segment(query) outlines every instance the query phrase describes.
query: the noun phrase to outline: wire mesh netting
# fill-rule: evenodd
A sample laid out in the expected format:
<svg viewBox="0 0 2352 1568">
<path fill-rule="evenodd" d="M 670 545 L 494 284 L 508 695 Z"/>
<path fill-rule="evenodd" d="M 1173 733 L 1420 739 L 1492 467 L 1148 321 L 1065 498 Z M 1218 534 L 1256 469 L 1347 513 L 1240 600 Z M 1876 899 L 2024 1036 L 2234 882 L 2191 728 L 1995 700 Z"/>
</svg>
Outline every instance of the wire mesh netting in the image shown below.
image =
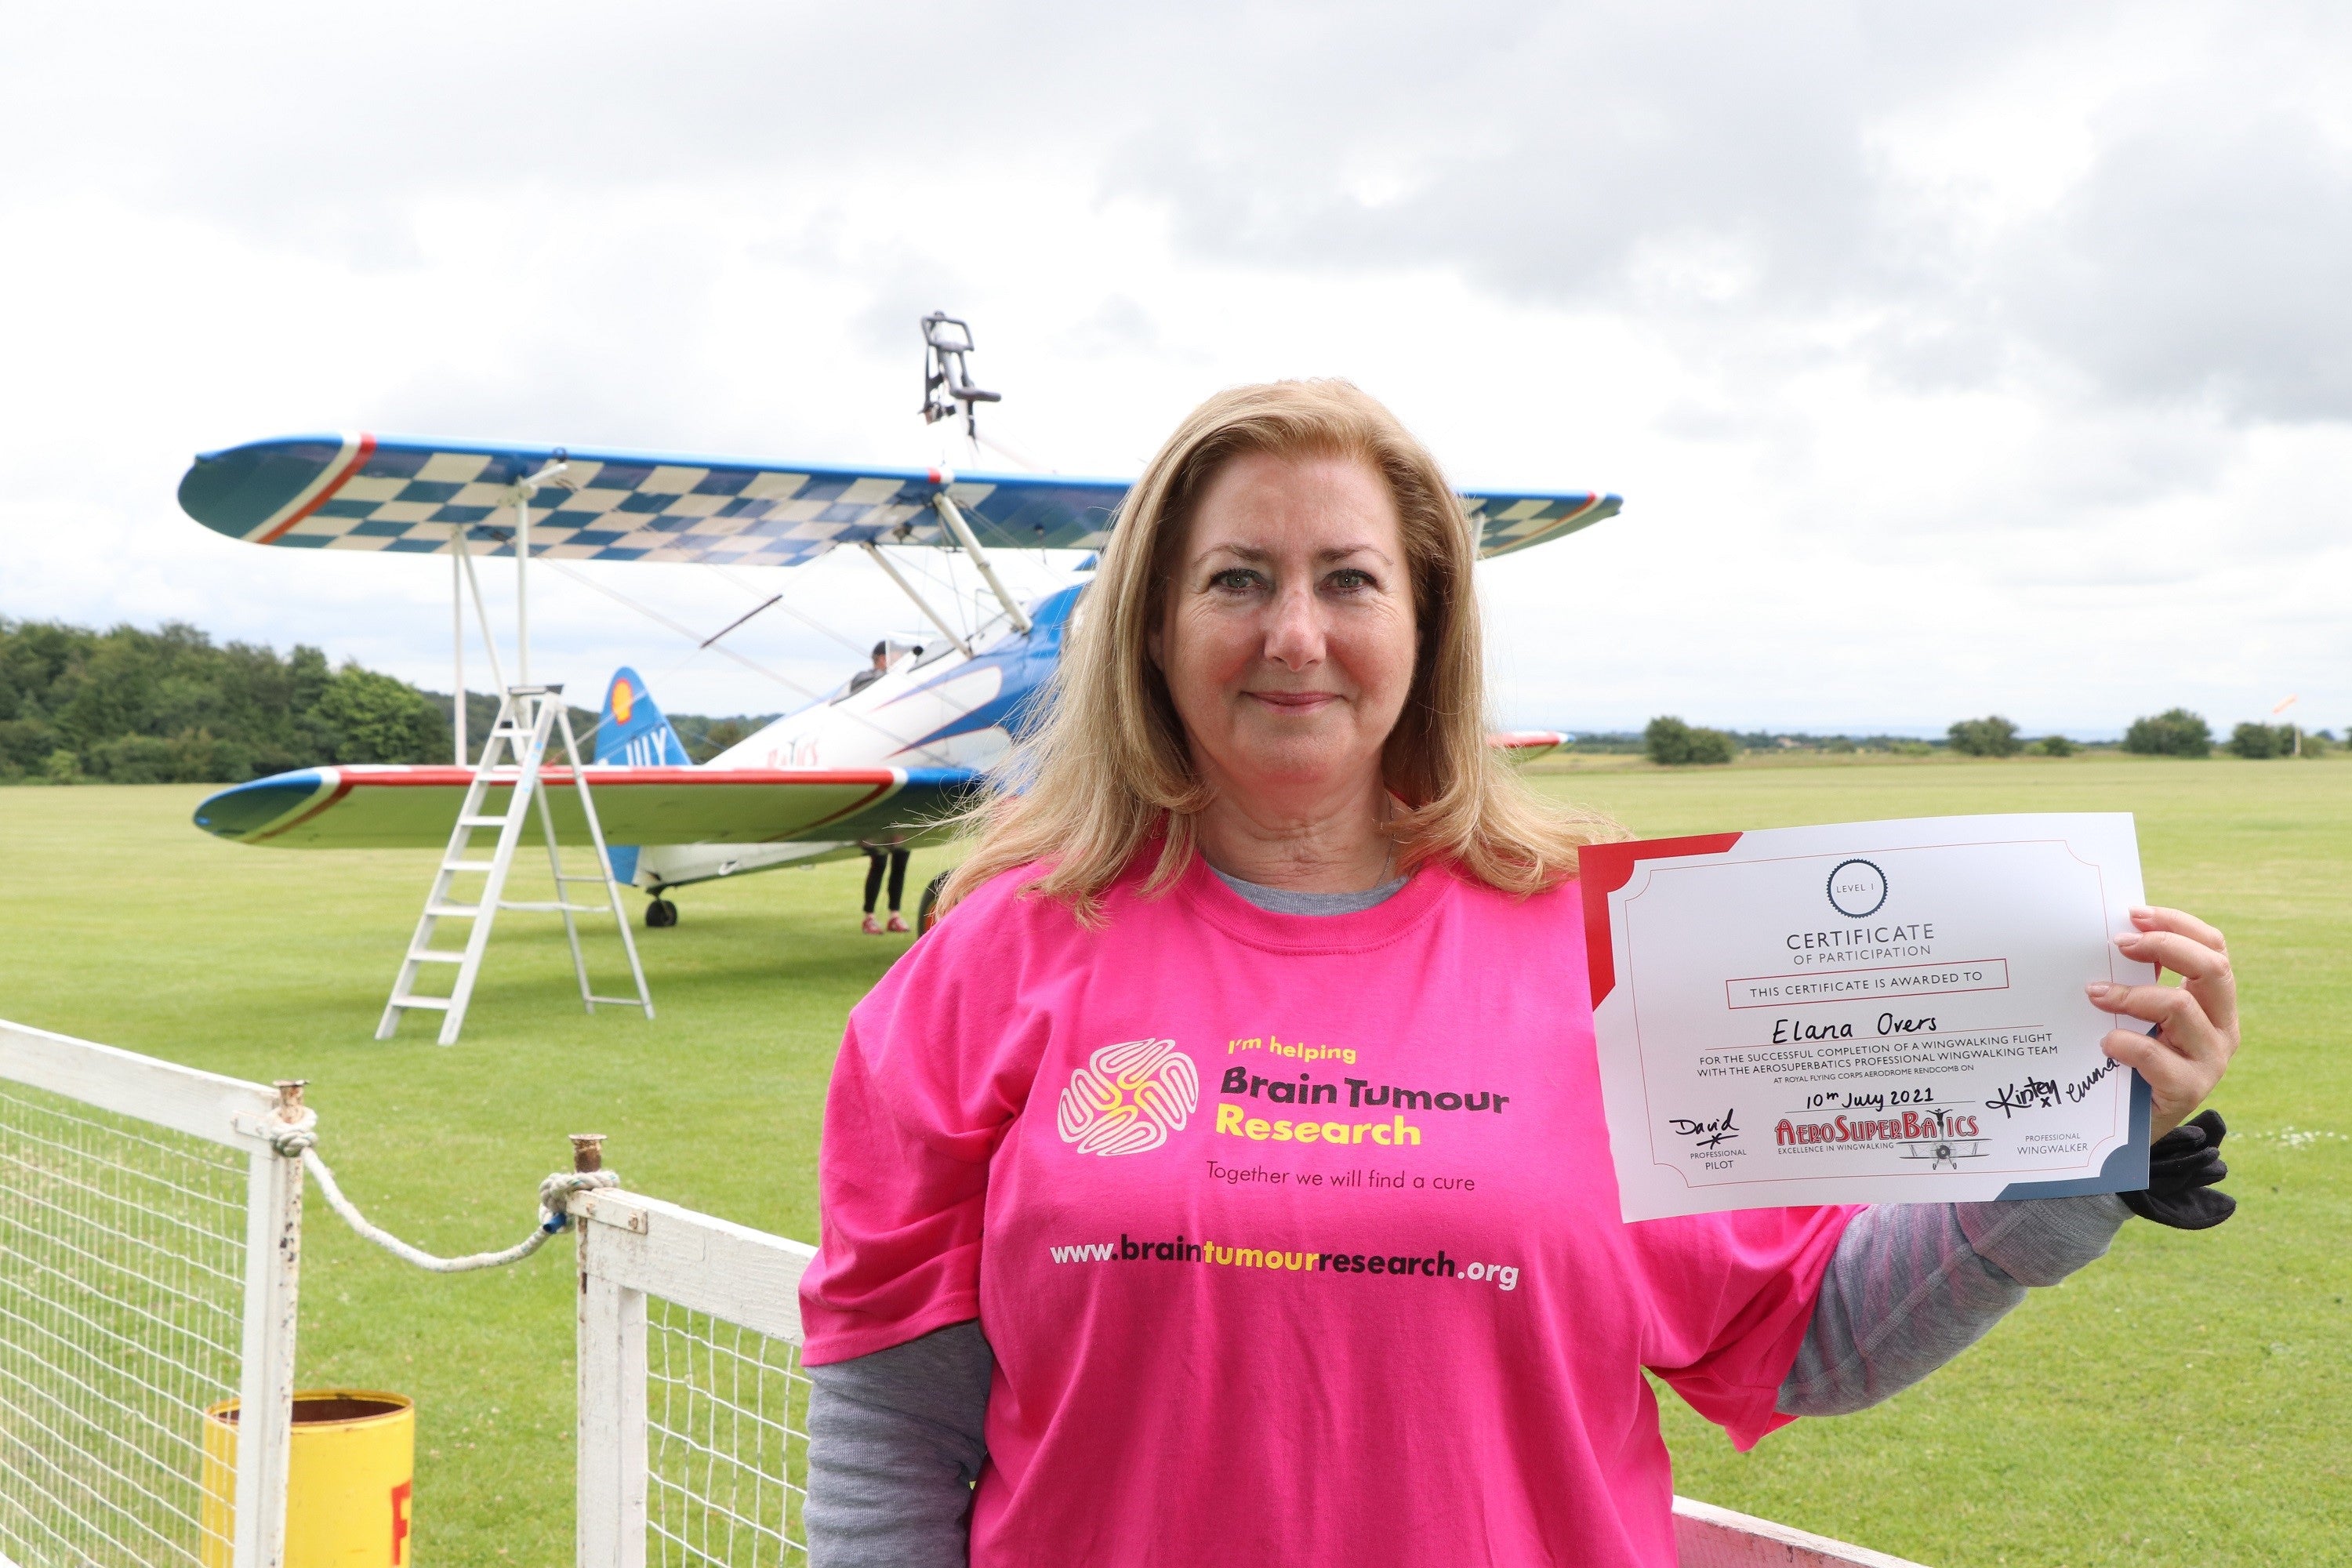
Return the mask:
<svg viewBox="0 0 2352 1568">
<path fill-rule="evenodd" d="M 803 1507 L 805 1500 L 807 1378 L 801 1366 L 796 1345 L 650 1296 L 646 1300 L 647 1562 L 660 1568 L 761 1568 L 806 1563 Z"/>
<path fill-rule="evenodd" d="M 226 1562 L 228 1510 L 205 1504 L 205 1411 L 236 1394 L 242 1347 L 247 1158 L 235 1150 L 19 1085 L 0 1084 L 0 1555 L 26 1568 L 136 1568 Z M 226 1468 L 216 1455 L 215 1491 L 224 1490 Z"/>
</svg>

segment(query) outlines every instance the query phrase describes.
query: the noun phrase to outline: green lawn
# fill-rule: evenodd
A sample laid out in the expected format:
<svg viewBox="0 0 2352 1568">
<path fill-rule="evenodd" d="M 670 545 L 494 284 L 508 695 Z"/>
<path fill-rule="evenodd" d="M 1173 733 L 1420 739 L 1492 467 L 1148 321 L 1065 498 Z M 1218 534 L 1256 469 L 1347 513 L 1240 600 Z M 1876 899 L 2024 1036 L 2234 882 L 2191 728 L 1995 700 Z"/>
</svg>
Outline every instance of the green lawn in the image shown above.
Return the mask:
<svg viewBox="0 0 2352 1568">
<path fill-rule="evenodd" d="M 1781 760 L 1675 775 L 1627 765 L 1544 773 L 1542 784 L 1610 811 L 1644 835 L 1967 811 L 2126 809 L 2137 813 L 2151 897 L 2200 911 L 2229 931 L 2247 993 L 2247 1053 L 2221 1095 L 2241 1214 L 2219 1232 L 2184 1236 L 2134 1223 L 2105 1265 L 2032 1300 L 1979 1347 L 1920 1389 L 1856 1418 L 1798 1424 L 1744 1458 L 1667 1396 L 1680 1490 L 1938 1565 L 2352 1563 L 2351 1141 L 2281 1138 L 2289 1130 L 2352 1132 L 2352 1070 L 2339 1047 L 2352 1007 L 2352 764 L 2137 762 L 2092 758 L 1793 766 Z M 524 1232 L 541 1175 L 565 1163 L 567 1131 L 607 1131 L 610 1161 L 638 1189 L 792 1236 L 814 1237 L 814 1158 L 823 1086 L 845 1014 L 906 942 L 857 935 L 856 862 L 687 890 L 677 929 L 641 934 L 661 1018 L 579 1014 L 558 928 L 543 917 L 509 916 L 460 1047 L 439 1050 L 421 1016 L 389 1046 L 370 1037 L 431 868 L 429 853 L 279 853 L 212 841 L 187 826 L 193 788 L 0 790 L 0 861 L 14 872 L 0 913 L 0 1016 L 258 1079 L 305 1076 L 321 1117 L 321 1148 L 353 1195 L 398 1233 L 443 1252 L 506 1244 Z M 551 1563 L 569 1560 L 572 1282 L 562 1245 L 517 1268 L 454 1279 L 421 1276 L 356 1241 L 315 1201 L 308 1227 L 300 1350 L 303 1382 L 391 1386 L 421 1404 L 415 1521 L 425 1564 Z"/>
</svg>

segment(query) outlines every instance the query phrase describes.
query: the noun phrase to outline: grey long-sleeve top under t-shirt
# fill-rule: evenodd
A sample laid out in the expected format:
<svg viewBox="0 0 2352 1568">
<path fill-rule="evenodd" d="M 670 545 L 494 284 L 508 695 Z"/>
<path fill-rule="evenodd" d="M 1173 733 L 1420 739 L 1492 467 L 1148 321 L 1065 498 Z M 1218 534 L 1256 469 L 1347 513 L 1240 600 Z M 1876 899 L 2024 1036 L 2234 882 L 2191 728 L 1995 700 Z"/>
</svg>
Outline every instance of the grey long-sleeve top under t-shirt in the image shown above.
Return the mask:
<svg viewBox="0 0 2352 1568">
<path fill-rule="evenodd" d="M 1873 1206 L 1853 1218 L 1833 1253 L 1801 1348 L 1778 1394 L 1777 1409 L 1790 1415 L 1830 1415 L 1864 1409 L 1915 1384 L 1977 1342 L 2033 1287 L 2052 1285 L 2104 1254 L 2130 1211 L 2112 1194 L 2015 1202 Z M 805 1521 L 813 1568 L 959 1568 L 966 1563 L 971 1490 L 985 1458 L 984 1420 L 994 1360 L 978 1321 L 961 1322 L 886 1350 L 812 1369 Z M 1399 890 L 1403 879 L 1357 893 L 1306 893 L 1258 886 L 1217 873 L 1232 890 L 1265 909 L 1305 916 L 1368 909 Z"/>
</svg>

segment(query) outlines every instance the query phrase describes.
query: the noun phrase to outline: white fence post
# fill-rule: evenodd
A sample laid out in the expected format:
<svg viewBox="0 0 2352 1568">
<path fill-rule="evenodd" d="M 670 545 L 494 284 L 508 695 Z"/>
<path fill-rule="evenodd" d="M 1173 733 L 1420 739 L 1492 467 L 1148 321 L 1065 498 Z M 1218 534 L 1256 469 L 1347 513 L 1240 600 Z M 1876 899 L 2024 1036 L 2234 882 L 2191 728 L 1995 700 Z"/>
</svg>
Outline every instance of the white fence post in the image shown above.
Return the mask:
<svg viewBox="0 0 2352 1568">
<path fill-rule="evenodd" d="M 798 1418 L 806 1391 L 796 1360 L 801 1335 L 796 1288 L 814 1249 L 802 1244 L 619 1189 L 579 1193 L 569 1207 L 580 1233 L 578 1568 L 644 1568 L 650 1537 L 660 1536 L 664 1561 L 799 1563 L 804 1561 L 799 1518 L 806 1436 Z"/>
<path fill-rule="evenodd" d="M 285 1500 L 289 1462 L 299 1265 L 302 1177 L 301 1162 L 269 1150 L 249 1155 L 245 1294 L 233 1562 L 236 1568 L 281 1568 L 284 1554 Z M 291 1099 L 299 1107 L 299 1087 Z"/>
<path fill-rule="evenodd" d="M 576 1217 L 580 1267 L 578 1342 L 576 1568 L 644 1568 L 646 1528 L 646 1293 L 596 1269 L 597 1252 L 608 1243 L 597 1226 Z"/>
<path fill-rule="evenodd" d="M 58 1547 L 75 1562 L 213 1561 L 223 1545 L 234 1568 L 282 1568 L 299 1269 L 301 1163 L 278 1152 L 276 1142 L 299 1110 L 299 1085 L 268 1088 L 0 1019 L 0 1247 L 10 1254 L 0 1285 L 0 1356 L 11 1367 L 0 1410 L 11 1451 L 0 1475 L 0 1565 L 32 1542 L 48 1562 Z M 236 1462 L 232 1479 L 215 1443 L 214 1413 L 235 1399 Z"/>
</svg>

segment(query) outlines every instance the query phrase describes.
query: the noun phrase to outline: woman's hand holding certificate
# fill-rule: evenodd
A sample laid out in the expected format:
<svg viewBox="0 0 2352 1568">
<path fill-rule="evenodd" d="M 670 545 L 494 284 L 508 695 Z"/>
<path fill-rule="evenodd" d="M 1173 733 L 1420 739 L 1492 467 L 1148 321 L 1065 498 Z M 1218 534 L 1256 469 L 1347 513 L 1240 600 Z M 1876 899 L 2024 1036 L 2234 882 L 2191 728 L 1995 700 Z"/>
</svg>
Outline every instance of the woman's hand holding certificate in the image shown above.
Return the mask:
<svg viewBox="0 0 2352 1568">
<path fill-rule="evenodd" d="M 2184 984 L 2176 989 L 2155 984 L 2126 986 L 2095 981 L 2086 988 L 2094 1003 L 2110 1012 L 2158 1025 L 2154 1036 L 2125 1028 L 2110 1032 L 2102 1043 L 2106 1055 L 2134 1070 L 2152 1092 L 2152 1136 L 2159 1138 L 2187 1120 L 2216 1087 L 2241 1044 L 2235 984 L 2222 932 L 2185 912 L 2173 909 L 2136 907 L 2129 911 L 2133 931 L 2116 938 L 2116 945 L 2128 958 L 2180 974 Z"/>
<path fill-rule="evenodd" d="M 2138 1190 L 2147 1184 L 2147 1143 L 2188 1117 L 2219 1080 L 2238 1044 L 2233 984 L 2221 934 L 2184 913 L 2142 908 L 2137 844 L 2127 815 L 1937 817 L 1588 847 L 1582 853 L 1582 889 L 1604 1100 L 1625 1218 L 1813 1204 L 1978 1200 Z M 2184 975 L 2180 989 L 2157 985 L 2158 965 Z M 2117 1026 L 2125 1017 L 2158 1024 L 2155 1036 Z"/>
</svg>

